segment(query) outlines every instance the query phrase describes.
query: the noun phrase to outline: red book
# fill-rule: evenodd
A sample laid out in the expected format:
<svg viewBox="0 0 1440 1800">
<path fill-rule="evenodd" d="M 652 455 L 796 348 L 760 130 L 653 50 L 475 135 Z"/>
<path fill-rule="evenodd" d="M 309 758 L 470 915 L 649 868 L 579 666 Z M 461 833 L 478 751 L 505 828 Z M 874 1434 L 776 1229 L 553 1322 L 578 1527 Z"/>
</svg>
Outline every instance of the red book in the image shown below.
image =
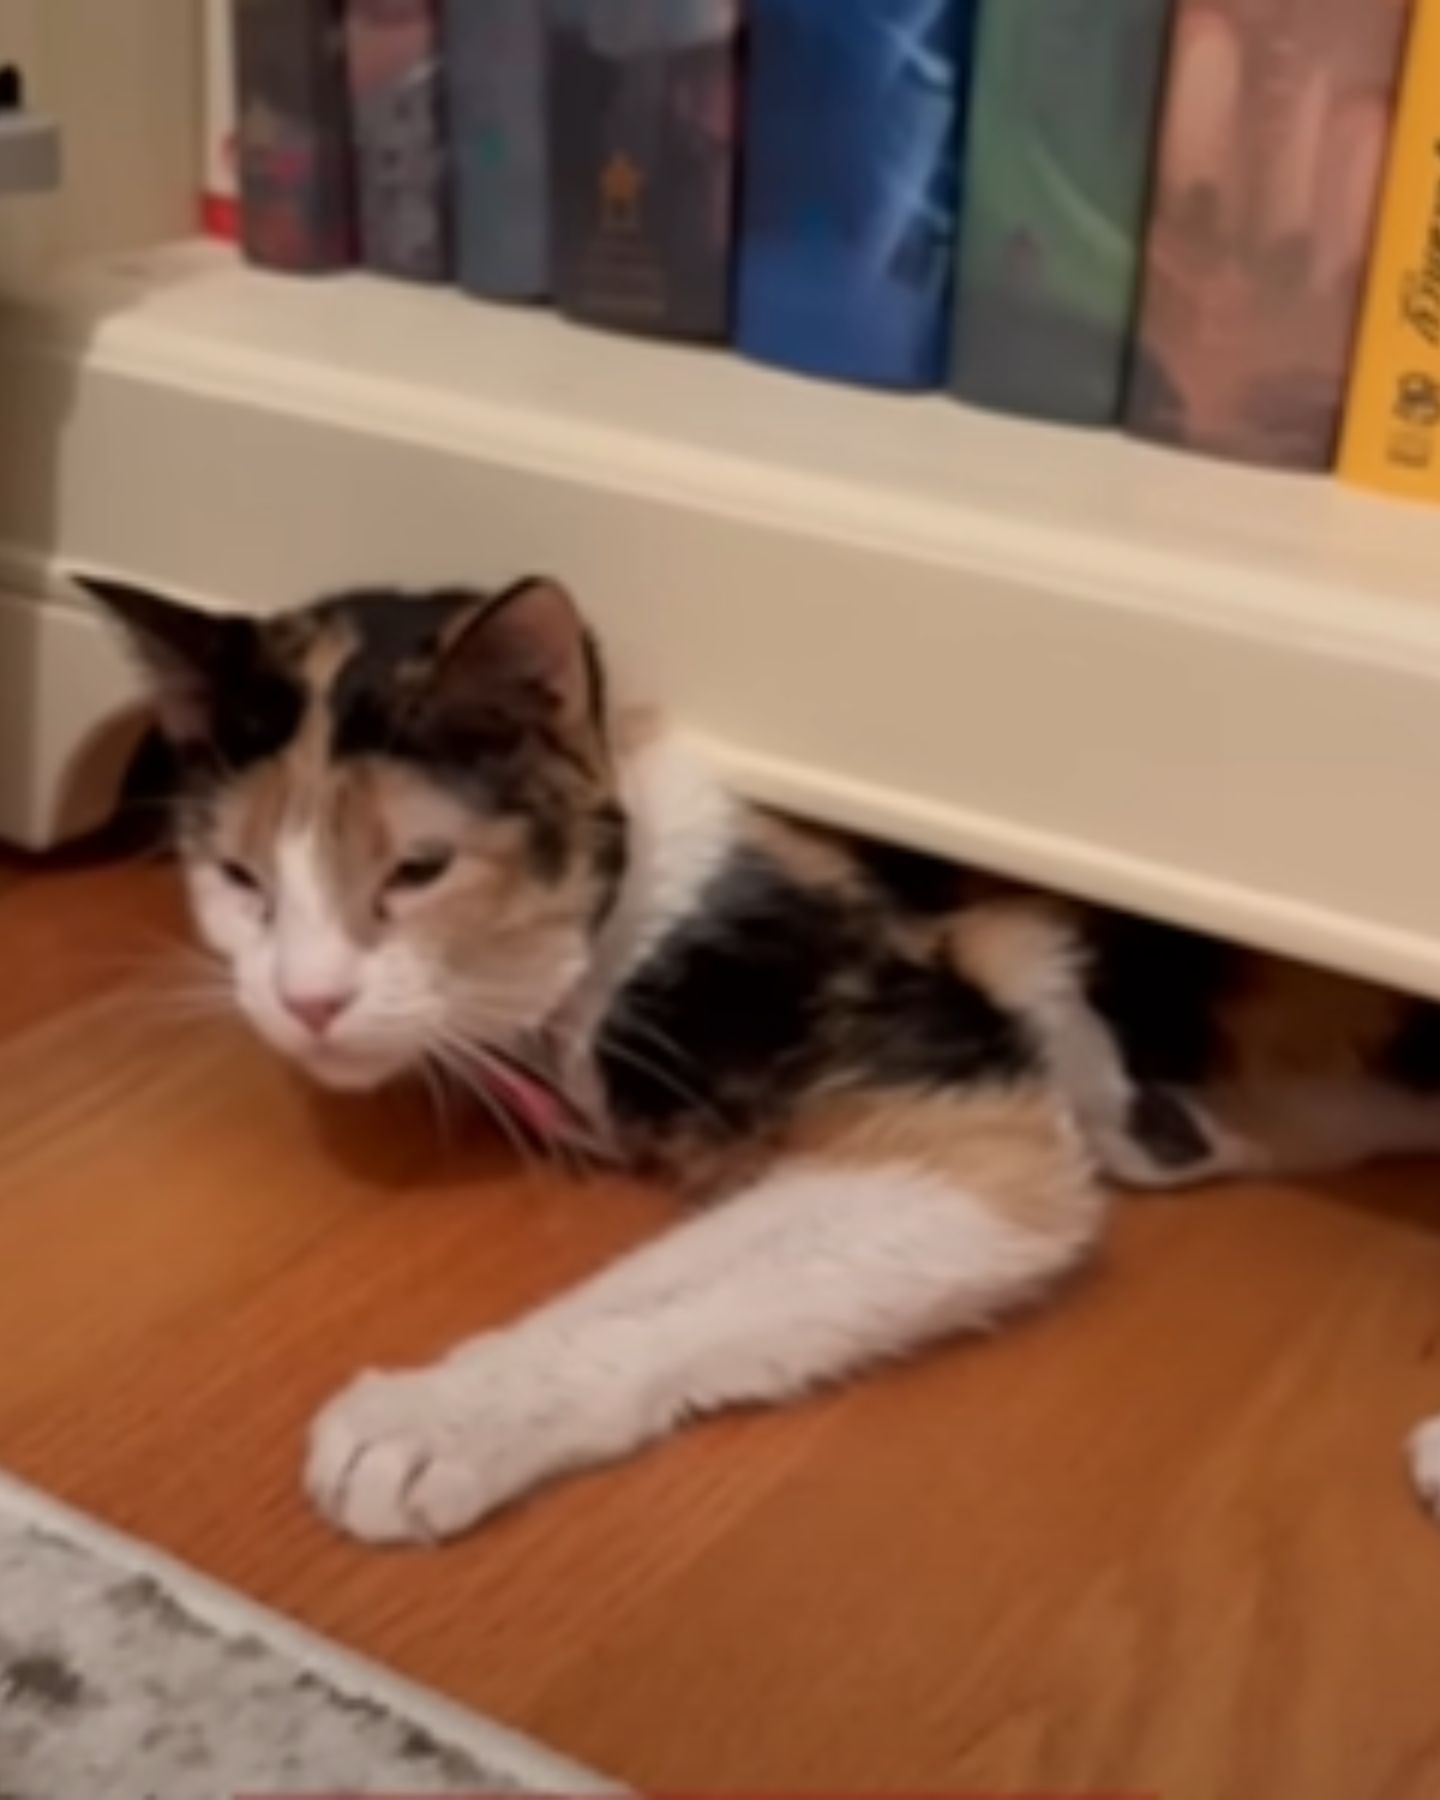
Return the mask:
<svg viewBox="0 0 1440 1800">
<path fill-rule="evenodd" d="M 1353 331 L 1368 257 L 1409 0 L 1181 0 L 1173 40 L 1127 423 L 1139 435 L 1232 458 L 1292 468 L 1325 469 L 1333 463 Z"/>
<path fill-rule="evenodd" d="M 349 132 L 343 32 L 343 0 L 233 0 L 237 97 L 237 154 L 241 212 L 241 241 L 247 257 L 259 264 L 296 273 L 318 273 L 349 265 L 353 255 Z"/>
</svg>

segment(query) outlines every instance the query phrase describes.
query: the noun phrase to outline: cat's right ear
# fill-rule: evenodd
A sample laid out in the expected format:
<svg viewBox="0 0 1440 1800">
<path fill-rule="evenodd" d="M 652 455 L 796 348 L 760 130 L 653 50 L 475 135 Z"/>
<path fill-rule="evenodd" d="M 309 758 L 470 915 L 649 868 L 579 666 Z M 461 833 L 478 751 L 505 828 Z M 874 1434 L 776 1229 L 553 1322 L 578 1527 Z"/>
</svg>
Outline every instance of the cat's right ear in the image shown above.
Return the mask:
<svg viewBox="0 0 1440 1800">
<path fill-rule="evenodd" d="M 216 698 L 224 672 L 248 646 L 255 629 L 249 621 L 210 613 L 133 585 L 101 577 L 77 574 L 71 578 L 99 602 L 122 627 L 153 693 L 159 723 L 170 740 L 180 746 L 201 744 L 210 737 Z"/>
</svg>

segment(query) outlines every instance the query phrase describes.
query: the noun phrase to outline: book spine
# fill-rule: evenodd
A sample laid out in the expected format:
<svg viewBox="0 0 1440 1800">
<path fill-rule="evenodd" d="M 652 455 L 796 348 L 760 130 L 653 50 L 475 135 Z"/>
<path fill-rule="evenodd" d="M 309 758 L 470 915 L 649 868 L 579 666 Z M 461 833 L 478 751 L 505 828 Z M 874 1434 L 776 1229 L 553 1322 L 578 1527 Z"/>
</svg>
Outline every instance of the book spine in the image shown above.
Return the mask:
<svg viewBox="0 0 1440 1800">
<path fill-rule="evenodd" d="M 206 235 L 235 242 L 239 234 L 239 210 L 236 174 L 236 87 L 233 48 L 233 30 L 230 0 L 205 0 L 202 40 L 203 74 L 202 89 L 200 227 Z"/>
<path fill-rule="evenodd" d="M 1382 200 L 1379 224 L 1350 381 L 1338 468 L 1345 480 L 1409 498 L 1440 502 L 1440 0 L 1417 0 Z"/>
<path fill-rule="evenodd" d="M 1180 0 L 1170 60 L 1136 347 L 1125 421 L 1140 436 L 1234 459 L 1294 469 L 1326 469 L 1333 463 L 1351 339 L 1367 258 L 1409 0 Z"/>
<path fill-rule="evenodd" d="M 441 90 L 439 23 L 435 0 L 349 0 L 346 32 L 361 261 L 376 271 L 416 281 L 444 281 L 450 274 L 449 200 Z"/>
<path fill-rule="evenodd" d="M 242 245 L 247 256 L 258 264 L 295 273 L 319 273 L 347 266 L 353 257 L 349 131 L 345 73 L 342 0 L 233 0 L 237 96 L 237 153 Z"/>
<path fill-rule="evenodd" d="M 972 22 L 971 0 L 755 0 L 749 10 L 743 221 L 738 288 L 738 344 L 756 358 L 822 376 L 906 388 L 938 386 L 946 367 L 958 180 L 960 119 Z"/>
<path fill-rule="evenodd" d="M 561 309 L 578 319 L 636 332 L 700 339 L 724 338 L 730 325 L 738 62 L 738 0 L 550 0 L 548 81 L 551 128 L 551 208 L 554 287 Z"/>
<path fill-rule="evenodd" d="M 965 198 L 958 266 L 952 386 L 961 397 L 991 407 L 1051 420 L 1100 426 L 1117 420 L 1134 314 L 1140 246 L 1171 0 L 1011 0 L 982 0 L 964 160 Z"/>
<path fill-rule="evenodd" d="M 535 0 L 446 0 L 444 19 L 445 58 L 452 155 L 455 170 L 457 279 L 465 289 L 489 297 L 520 300 L 544 298 L 550 287 L 548 152 L 545 83 L 545 9 Z"/>
</svg>

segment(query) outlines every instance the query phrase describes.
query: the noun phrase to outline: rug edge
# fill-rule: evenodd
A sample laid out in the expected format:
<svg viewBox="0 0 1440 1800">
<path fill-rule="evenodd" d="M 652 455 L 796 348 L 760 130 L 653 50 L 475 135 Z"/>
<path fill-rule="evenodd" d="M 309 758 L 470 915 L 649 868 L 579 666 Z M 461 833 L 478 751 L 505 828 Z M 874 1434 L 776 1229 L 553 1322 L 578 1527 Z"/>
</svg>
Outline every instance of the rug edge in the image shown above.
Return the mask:
<svg viewBox="0 0 1440 1800">
<path fill-rule="evenodd" d="M 342 1693 L 399 1712 L 532 1794 L 550 1796 L 623 1796 L 633 1791 L 555 1752 L 518 1731 L 418 1683 L 260 1603 L 172 1555 L 118 1529 L 6 1471 L 0 1469 L 0 1506 L 23 1524 L 73 1539 L 79 1546 L 123 1566 L 132 1575 L 149 1577 L 174 1590 L 177 1599 L 199 1620 L 224 1635 L 254 1634 Z"/>
</svg>

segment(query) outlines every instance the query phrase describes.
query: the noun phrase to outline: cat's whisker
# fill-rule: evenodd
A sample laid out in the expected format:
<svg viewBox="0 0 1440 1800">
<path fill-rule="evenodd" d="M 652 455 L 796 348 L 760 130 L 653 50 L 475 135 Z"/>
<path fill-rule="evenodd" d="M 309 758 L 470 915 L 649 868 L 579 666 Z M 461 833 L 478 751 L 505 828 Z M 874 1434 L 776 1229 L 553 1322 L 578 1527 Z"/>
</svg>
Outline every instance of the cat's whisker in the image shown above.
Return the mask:
<svg viewBox="0 0 1440 1800">
<path fill-rule="evenodd" d="M 514 1029 L 533 1029 L 536 1023 L 534 1004 L 507 1004 L 488 995 L 476 995 L 462 992 L 453 1003 L 453 1011 L 464 1020 L 501 1025 Z"/>
<path fill-rule="evenodd" d="M 135 941 L 128 945 L 104 948 L 80 948 L 76 953 L 87 968 L 101 974 L 149 976 L 176 966 L 199 969 L 223 975 L 223 967 L 216 958 L 179 937 L 157 931 L 135 934 Z"/>
<path fill-rule="evenodd" d="M 660 1062 L 623 1040 L 621 1027 L 607 1023 L 600 1035 L 599 1042 L 603 1044 L 606 1053 L 659 1083 L 677 1098 L 694 1107 L 721 1131 L 732 1129 L 723 1111 L 714 1100 Z"/>
<path fill-rule="evenodd" d="M 557 1085 L 554 1074 L 508 1046 L 502 1051 L 496 1050 L 483 1038 L 458 1035 L 455 1039 L 462 1053 L 484 1068 L 492 1067 L 500 1078 L 505 1076 L 505 1065 L 511 1065 L 543 1088 L 555 1091 L 562 1106 L 570 1107 L 569 1097 Z M 540 1151 L 548 1162 L 569 1178 L 582 1179 L 592 1171 L 598 1160 L 587 1153 L 583 1145 L 564 1132 L 536 1134 Z"/>
<path fill-rule="evenodd" d="M 545 1146 L 551 1157 L 566 1174 L 577 1179 L 591 1173 L 596 1160 L 588 1156 L 582 1144 L 564 1133 L 546 1137 Z M 572 1105 L 570 1098 L 553 1073 L 515 1049 L 507 1048 L 503 1053 L 505 1059 L 542 1087 L 556 1092 L 562 1104 L 568 1108 Z"/>
<path fill-rule="evenodd" d="M 663 1086 L 676 1097 L 704 1114 L 719 1129 L 729 1131 L 730 1124 L 721 1108 L 687 1075 L 694 1070 L 693 1061 L 658 1027 L 645 1020 L 628 1018 L 606 1024 L 597 1040 L 607 1052 Z M 497 1029 L 534 1030 L 534 1009 L 508 1014 L 491 1007 L 483 1019 L 478 1017 L 470 1024 L 470 1033 L 462 1041 L 470 1052 L 483 1056 L 486 1039 L 493 1040 Z M 503 1053 L 536 1079 L 553 1086 L 554 1075 L 530 1062 L 507 1044 Z M 557 1035 L 555 1042 L 563 1062 L 585 1047 L 575 1039 Z M 645 1050 L 625 1040 L 634 1035 L 648 1040 Z"/>
<path fill-rule="evenodd" d="M 208 1018 L 219 1021 L 228 1018 L 231 1012 L 228 996 L 220 995 L 175 993 L 171 994 L 149 993 L 136 996 L 136 1010 L 157 1018 L 174 1017 Z"/>
<path fill-rule="evenodd" d="M 537 1060 L 508 1038 L 502 1046 L 496 1043 L 497 1029 L 509 1023 L 492 1017 L 484 1022 L 471 1021 L 466 1029 L 451 1025 L 450 1035 L 462 1048 L 462 1053 L 482 1063 L 492 1063 L 509 1064 L 543 1088 L 552 1091 L 573 1119 L 582 1121 L 585 1115 L 563 1083 L 554 1059 L 542 1056 Z M 607 1164 L 610 1158 L 599 1149 L 599 1137 L 592 1145 L 573 1132 L 562 1131 L 544 1136 L 543 1147 L 548 1159 L 573 1179 L 583 1179 Z M 533 1013 L 527 1011 L 523 1018 L 517 1018 L 514 1024 L 534 1042 Z"/>
<path fill-rule="evenodd" d="M 690 1069 L 698 1078 L 701 1073 L 691 1055 L 659 1026 L 639 1012 L 629 1010 L 618 1023 L 611 1024 L 610 1030 L 622 1030 L 629 1036 L 639 1036 L 678 1065 Z"/>
<path fill-rule="evenodd" d="M 531 1178 L 540 1172 L 533 1153 L 518 1130 L 505 1103 L 478 1078 L 472 1063 L 467 1063 L 467 1055 L 473 1059 L 473 1046 L 456 1046 L 441 1038 L 432 1051 L 443 1068 L 468 1092 L 478 1100 Z"/>
<path fill-rule="evenodd" d="M 453 1149 L 455 1140 L 453 1123 L 443 1071 L 436 1066 L 432 1053 L 426 1052 L 421 1058 L 418 1067 L 420 1076 L 430 1104 L 442 1148 L 448 1153 Z"/>
<path fill-rule="evenodd" d="M 217 1012 L 231 1013 L 234 1006 L 233 988 L 227 979 L 218 971 L 188 973 L 180 970 L 152 972 L 145 981 L 136 985 L 133 991 L 133 999 L 137 1005 L 158 1008 L 174 1006 L 206 1006 Z"/>
</svg>

